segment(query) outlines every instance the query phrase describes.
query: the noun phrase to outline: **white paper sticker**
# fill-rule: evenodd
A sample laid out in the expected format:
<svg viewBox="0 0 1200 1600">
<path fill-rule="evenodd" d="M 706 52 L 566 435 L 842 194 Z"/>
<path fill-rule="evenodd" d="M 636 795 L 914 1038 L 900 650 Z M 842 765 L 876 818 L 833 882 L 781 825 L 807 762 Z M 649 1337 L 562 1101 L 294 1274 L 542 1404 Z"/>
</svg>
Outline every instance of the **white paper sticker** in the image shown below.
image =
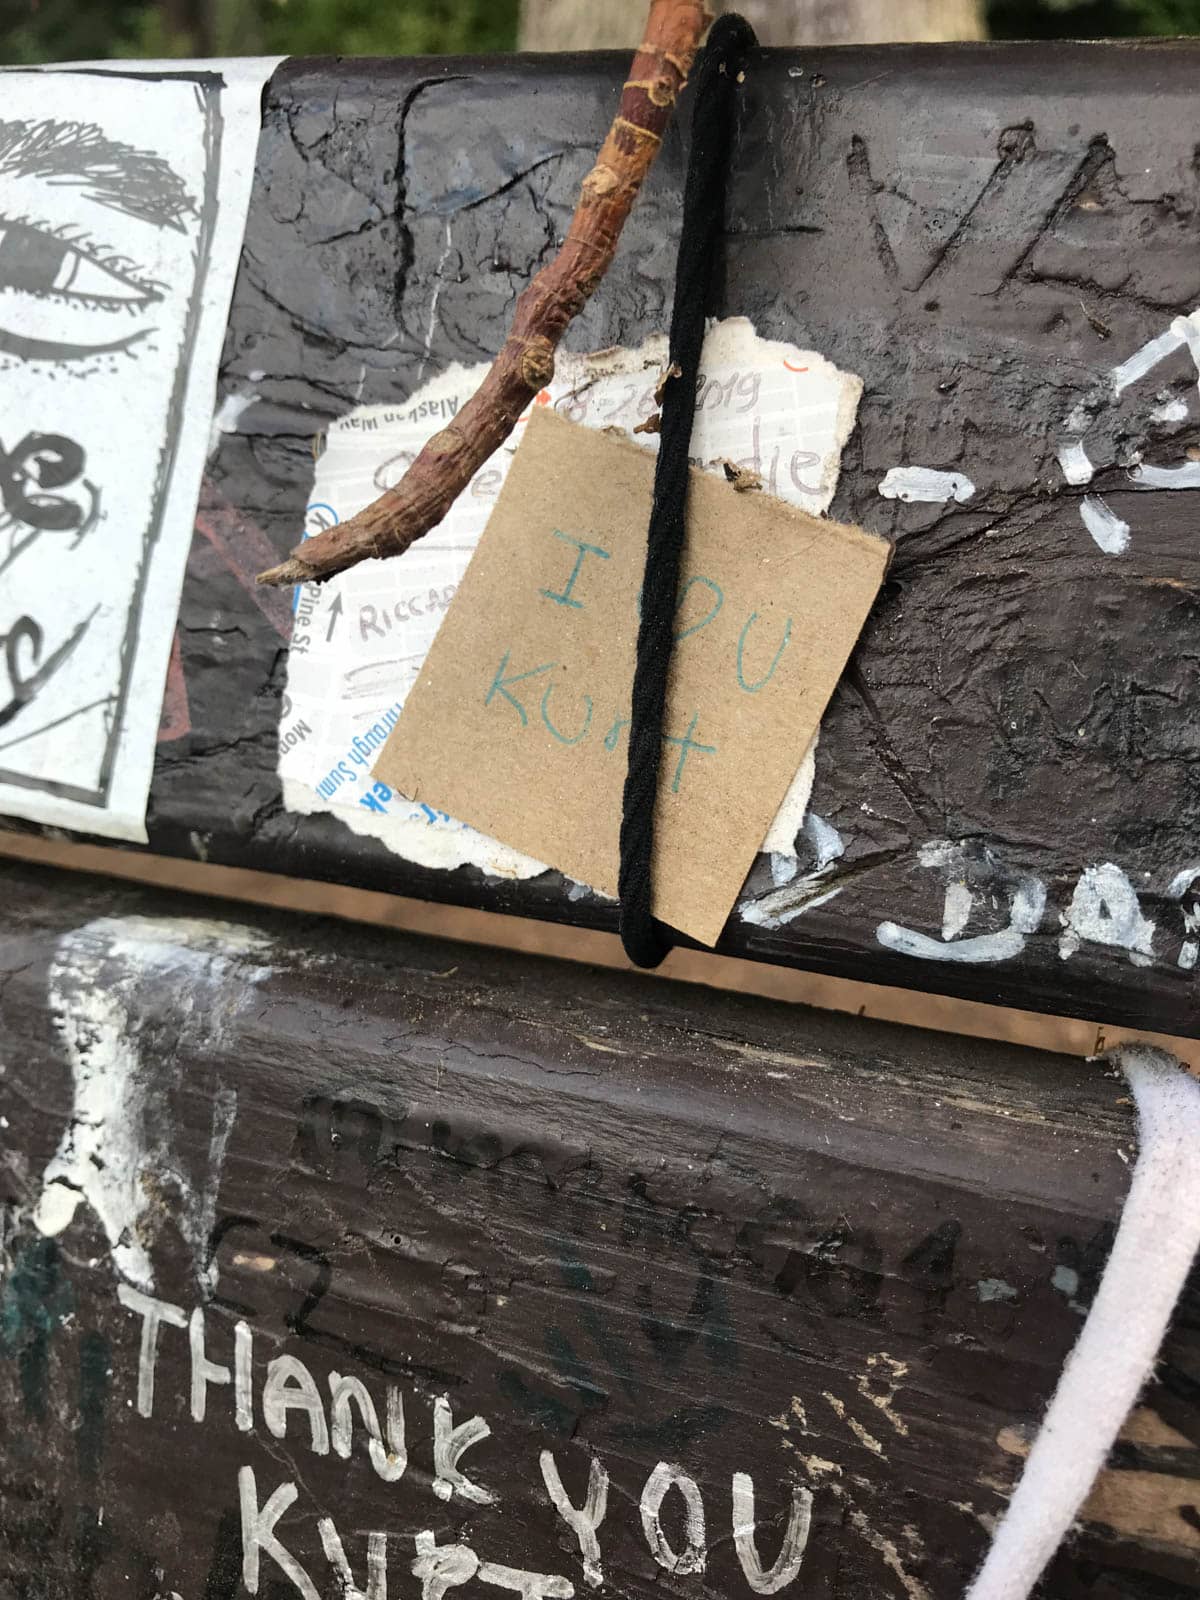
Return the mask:
<svg viewBox="0 0 1200 1600">
<path fill-rule="evenodd" d="M 441 525 L 395 560 L 365 562 L 323 585 L 298 590 L 279 761 L 285 805 L 296 812 L 333 812 L 357 832 L 375 836 L 408 860 L 436 868 L 473 864 L 494 875 L 528 878 L 547 869 L 535 861 L 424 805 L 414 805 L 371 777 L 371 767 L 401 709 L 490 514 L 528 417 L 475 476 Z M 827 510 L 836 489 L 843 446 L 854 424 L 862 384 L 817 354 L 758 338 L 748 320 L 734 317 L 711 327 L 705 342 L 692 443 L 692 458 L 716 472 L 726 460 L 761 477 L 763 489 L 816 515 Z M 488 371 L 483 365 L 451 368 L 402 405 L 361 407 L 330 426 L 317 466 L 306 531 L 310 534 L 349 517 L 399 480 L 427 438 L 454 417 Z M 656 335 L 637 350 L 617 349 L 587 355 L 559 354 L 555 379 L 536 399 L 583 425 L 631 430 L 656 411 L 655 390 L 668 358 L 666 339 Z M 812 779 L 809 760 L 785 800 L 786 826 L 771 831 L 795 839 Z M 637 440 L 656 450 L 656 434 L 637 434 Z"/>
<path fill-rule="evenodd" d="M 262 85 L 278 62 L 98 64 L 96 69 L 5 72 L 0 80 L 0 812 L 103 836 L 145 840 L 145 812 L 167 667 L 214 406 L 214 387 L 242 241 L 258 140 Z"/>
</svg>

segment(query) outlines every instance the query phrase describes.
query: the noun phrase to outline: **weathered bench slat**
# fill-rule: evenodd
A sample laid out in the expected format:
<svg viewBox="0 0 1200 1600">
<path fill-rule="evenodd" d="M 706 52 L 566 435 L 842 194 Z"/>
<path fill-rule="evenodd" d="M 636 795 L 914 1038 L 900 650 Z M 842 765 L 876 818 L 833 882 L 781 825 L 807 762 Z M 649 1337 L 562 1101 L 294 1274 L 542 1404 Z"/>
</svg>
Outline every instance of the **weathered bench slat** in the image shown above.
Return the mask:
<svg viewBox="0 0 1200 1600">
<path fill-rule="evenodd" d="M 750 315 L 764 334 L 810 343 L 867 383 L 833 513 L 894 536 L 898 550 L 886 590 L 824 724 L 812 807 L 842 842 L 831 865 L 803 838 L 797 879 L 778 888 L 762 858 L 726 933 L 729 951 L 850 976 L 1196 1035 L 1192 876 L 1197 848 L 1195 492 L 1135 489 L 1126 467 L 1181 462 L 1195 437 L 1196 370 L 1185 344 L 1106 404 L 1110 375 L 1200 301 L 1194 120 L 1197 45 L 1143 45 L 775 52 L 753 64 L 738 149 L 722 310 Z M 399 399 L 451 360 L 476 361 L 498 347 L 516 287 L 562 230 L 581 175 L 606 126 L 623 61 L 598 59 L 288 64 L 268 89 L 256 187 L 224 363 L 225 390 L 258 397 L 219 444 L 198 521 L 149 813 L 152 849 L 608 928 L 613 908 L 570 894 L 556 874 L 524 884 L 413 867 L 334 821 L 285 814 L 274 769 L 289 612 L 287 596 L 255 589 L 250 577 L 295 541 L 311 485 L 314 439 L 354 404 Z M 576 348 L 635 343 L 667 322 L 683 143 L 675 132 L 634 215 L 616 267 L 571 337 Z M 907 506 L 878 495 L 886 472 L 906 463 L 964 472 L 976 486 L 970 501 Z M 1089 398 L 1094 483 L 1069 485 L 1057 458 L 1072 410 Z M 1091 493 L 1132 529 L 1124 555 L 1098 549 L 1081 516 Z M 1170 399 L 1186 421 L 1154 421 Z"/>
<path fill-rule="evenodd" d="M 777 1560 L 793 1484 L 812 1492 L 812 1526 L 791 1594 L 948 1600 L 962 1592 L 1096 1284 L 1127 1183 L 1133 1121 L 1120 1081 L 1094 1065 L 458 946 L 191 903 L 133 888 L 7 865 L 0 949 L 0 1127 L 6 1220 L 0 1298 L 0 1390 L 9 1422 L 0 1441 L 0 1563 L 16 1594 L 241 1593 L 244 1515 L 271 1600 L 298 1593 L 276 1552 L 292 1556 L 322 1595 L 335 1585 L 327 1518 L 362 1589 L 371 1532 L 385 1534 L 389 1595 L 416 1595 L 416 1535 L 467 1539 L 478 1560 L 560 1577 L 587 1593 L 578 1542 L 549 1501 L 538 1458 L 549 1449 L 573 1503 L 581 1505 L 593 1455 L 612 1479 L 598 1546 L 608 1593 L 749 1594 L 731 1525 L 734 1473 L 753 1478 L 763 1566 Z M 1046 1586 L 1056 1596 L 1193 1594 L 1200 1555 L 1195 1518 L 1200 1350 L 1195 1292 L 1181 1306 L 1158 1376 Z M 689 1476 L 704 1507 L 706 1571 L 669 1577 L 652 1556 L 640 1509 L 661 1462 Z M 395 1482 L 381 1478 L 356 1420 L 349 1455 L 313 1452 L 333 1424 L 329 1373 L 360 1382 L 383 1418 L 389 1382 L 403 1404 L 408 1467 Z M 463 1450 L 458 1468 L 497 1503 L 466 1499 L 433 1448 L 439 1411 L 447 1430 L 482 1416 L 491 1433 Z M 129 1282 L 162 1303 L 151 1399 L 139 1347 L 147 1317 Z M 253 1538 L 254 1514 L 285 1484 L 297 1489 L 274 1529 L 279 1547 Z M 660 1526 L 675 1551 L 685 1549 L 682 1491 L 669 1491 Z M 242 1514 L 238 1473 L 248 1467 L 255 1498 Z"/>
</svg>

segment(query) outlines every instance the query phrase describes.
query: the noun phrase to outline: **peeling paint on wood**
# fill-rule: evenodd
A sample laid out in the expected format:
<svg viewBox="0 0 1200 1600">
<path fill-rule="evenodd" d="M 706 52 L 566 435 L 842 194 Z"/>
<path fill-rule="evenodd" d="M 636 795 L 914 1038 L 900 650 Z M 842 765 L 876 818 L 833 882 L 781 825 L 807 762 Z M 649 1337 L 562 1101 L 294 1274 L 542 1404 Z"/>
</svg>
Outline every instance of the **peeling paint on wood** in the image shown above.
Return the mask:
<svg viewBox="0 0 1200 1600">
<path fill-rule="evenodd" d="M 331 1584 L 415 1596 L 430 1575 L 455 1571 L 480 1587 L 630 1594 L 781 1593 L 844 1600 L 960 1595 L 1021 1463 L 1008 1441 L 1030 1436 L 1078 1330 L 1078 1314 L 1053 1280 L 1069 1268 L 1080 1305 L 1091 1303 L 1129 1174 L 1115 1151 L 1131 1137 L 1131 1111 L 1102 1067 L 569 967 L 265 915 L 231 927 L 223 910 L 179 921 L 154 893 L 8 867 L 10 914 L 0 932 L 5 1270 L 0 1283 L 0 1564 L 58 1594 L 129 1594 L 323 1596 Z M 1193 1593 L 1196 1553 L 1183 1488 L 1197 1479 L 1196 1307 L 1185 1298 L 1142 1417 L 1109 1462 L 1113 1501 L 1062 1551 L 1048 1580 L 1053 1594 L 1080 1600 L 1099 1582 L 1118 1600 Z M 151 1204 L 112 1242 L 99 1191 L 52 1237 L 34 1225 L 45 1173 L 76 1111 L 77 1045 L 48 1008 L 70 962 L 92 962 L 151 1072 L 143 1128 L 169 1111 L 170 1141 L 143 1140 L 139 1169 Z M 229 1088 L 237 1092 L 219 1163 L 213 1163 L 213 1121 Z M 980 1298 L 989 1280 L 1017 1292 Z"/>
</svg>

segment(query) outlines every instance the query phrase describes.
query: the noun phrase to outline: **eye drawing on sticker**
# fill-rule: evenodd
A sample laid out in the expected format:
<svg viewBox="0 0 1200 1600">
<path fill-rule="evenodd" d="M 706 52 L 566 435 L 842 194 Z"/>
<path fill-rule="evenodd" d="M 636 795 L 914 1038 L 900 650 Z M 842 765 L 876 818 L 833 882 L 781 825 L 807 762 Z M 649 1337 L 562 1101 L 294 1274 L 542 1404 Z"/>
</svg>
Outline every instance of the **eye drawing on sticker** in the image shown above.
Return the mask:
<svg viewBox="0 0 1200 1600">
<path fill-rule="evenodd" d="M 181 178 L 164 158 L 105 135 L 95 124 L 68 120 L 0 120 L 0 354 L 21 363 L 47 363 L 66 374 L 87 376 L 91 358 L 131 354 L 155 331 L 165 292 L 155 273 L 162 230 L 183 231 L 197 209 Z M 86 475 L 87 453 L 74 438 L 59 432 L 31 432 L 15 440 L 0 439 L 0 575 L 43 534 L 65 535 L 70 549 L 95 527 L 100 517 L 101 491 Z"/>
<path fill-rule="evenodd" d="M 157 721 L 157 669 L 143 666 L 158 649 L 155 610 L 175 579 L 165 574 L 190 542 L 195 492 L 185 478 L 191 374 L 198 341 L 225 320 L 206 300 L 218 217 L 225 85 L 217 74 L 172 77 L 13 73 L 4 75 L 0 106 L 0 810 L 11 797 L 27 809 L 79 806 L 134 815 L 142 782 L 130 739 L 152 740 Z"/>
<path fill-rule="evenodd" d="M 180 177 L 164 158 L 108 136 L 95 124 L 71 121 L 0 121 L 0 352 L 26 360 L 67 363 L 99 354 L 132 351 L 154 331 L 167 286 L 155 277 L 161 231 L 185 232 L 198 207 Z"/>
</svg>

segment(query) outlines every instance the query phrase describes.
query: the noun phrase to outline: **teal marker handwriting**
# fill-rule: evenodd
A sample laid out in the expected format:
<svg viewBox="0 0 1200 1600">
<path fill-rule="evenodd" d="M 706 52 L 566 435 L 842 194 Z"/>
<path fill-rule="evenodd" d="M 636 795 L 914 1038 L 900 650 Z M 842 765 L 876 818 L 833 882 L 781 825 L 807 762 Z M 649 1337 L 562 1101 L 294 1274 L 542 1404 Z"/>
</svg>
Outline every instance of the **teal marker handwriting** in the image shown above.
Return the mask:
<svg viewBox="0 0 1200 1600">
<path fill-rule="evenodd" d="M 539 594 L 555 603 L 576 609 L 583 609 L 583 602 L 574 598 L 572 593 L 588 555 L 593 555 L 606 561 L 611 559 L 611 553 L 597 545 L 577 539 L 559 530 L 555 530 L 554 537 L 574 547 L 578 553 L 563 591 L 558 592 L 543 588 Z"/>
</svg>

